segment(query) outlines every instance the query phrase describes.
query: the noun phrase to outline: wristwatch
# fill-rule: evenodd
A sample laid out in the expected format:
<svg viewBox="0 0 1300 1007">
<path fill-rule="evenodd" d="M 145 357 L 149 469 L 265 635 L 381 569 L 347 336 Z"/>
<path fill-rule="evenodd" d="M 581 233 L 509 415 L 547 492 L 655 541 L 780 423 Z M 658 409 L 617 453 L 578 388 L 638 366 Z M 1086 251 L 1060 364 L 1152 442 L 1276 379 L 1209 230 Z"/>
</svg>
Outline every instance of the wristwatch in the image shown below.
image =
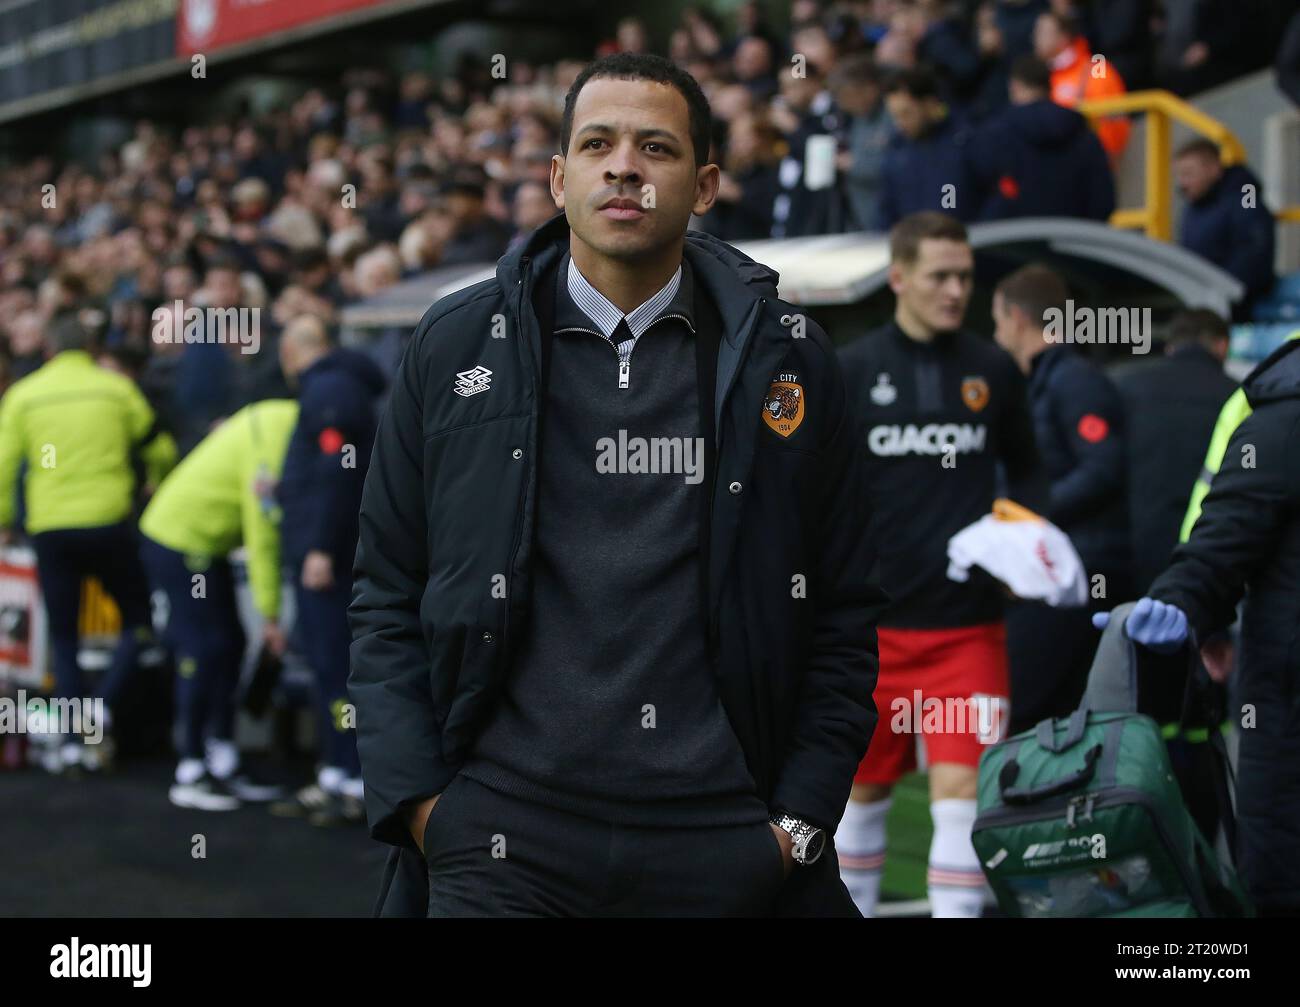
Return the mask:
<svg viewBox="0 0 1300 1007">
<path fill-rule="evenodd" d="M 770 819 L 770 823 L 781 829 L 791 836 L 793 843 L 792 855 L 797 865 L 806 866 L 813 864 L 821 855 L 825 846 L 825 831 L 782 811 Z"/>
</svg>

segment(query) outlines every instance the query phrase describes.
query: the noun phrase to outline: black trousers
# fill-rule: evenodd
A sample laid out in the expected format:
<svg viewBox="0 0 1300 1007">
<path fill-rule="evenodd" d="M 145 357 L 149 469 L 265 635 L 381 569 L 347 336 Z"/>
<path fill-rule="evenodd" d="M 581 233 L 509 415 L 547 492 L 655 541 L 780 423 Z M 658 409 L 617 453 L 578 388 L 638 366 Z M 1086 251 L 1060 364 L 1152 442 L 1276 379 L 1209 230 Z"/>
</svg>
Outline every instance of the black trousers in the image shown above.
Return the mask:
<svg viewBox="0 0 1300 1007">
<path fill-rule="evenodd" d="M 83 580 L 90 575 L 97 578 L 117 605 L 121 615 L 121 632 L 109 666 L 99 682 L 98 694 L 110 710 L 136 668 L 136 660 L 143 642 L 152 635 L 148 590 L 140 559 L 136 529 L 131 522 L 125 521 L 114 525 L 44 531 L 31 536 L 37 560 L 37 572 L 46 608 L 55 677 L 55 695 L 68 698 L 84 696 L 81 668 L 78 662 L 80 606 Z"/>
<path fill-rule="evenodd" d="M 355 728 L 344 727 L 340 709 L 348 700 L 346 684 L 349 671 L 349 651 L 351 636 L 347 614 L 352 588 L 351 578 L 345 574 L 326 590 L 311 590 L 302 586 L 299 578 L 300 564 L 292 572 L 296 587 L 296 616 L 301 631 L 299 636 L 305 655 L 315 674 L 317 686 L 316 698 L 320 739 L 320 761 L 326 766 L 342 769 L 347 777 L 360 777 L 360 763 L 357 749 Z"/>
<path fill-rule="evenodd" d="M 506 796 L 462 775 L 449 784 L 430 815 L 424 838 L 429 877 L 429 917 L 500 916 L 771 916 L 786 873 L 780 845 L 767 822 L 739 826 L 660 828 L 613 825 Z"/>
<path fill-rule="evenodd" d="M 177 667 L 175 715 L 182 728 L 182 757 L 202 759 L 206 739 L 233 740 L 240 669 L 246 641 L 238 610 L 234 572 L 226 558 L 189 558 L 146 537 L 142 552 L 153 588 L 164 592 L 168 600 L 167 640 L 174 654 Z M 195 598 L 193 578 L 197 574 L 204 576 L 202 596 Z"/>
</svg>

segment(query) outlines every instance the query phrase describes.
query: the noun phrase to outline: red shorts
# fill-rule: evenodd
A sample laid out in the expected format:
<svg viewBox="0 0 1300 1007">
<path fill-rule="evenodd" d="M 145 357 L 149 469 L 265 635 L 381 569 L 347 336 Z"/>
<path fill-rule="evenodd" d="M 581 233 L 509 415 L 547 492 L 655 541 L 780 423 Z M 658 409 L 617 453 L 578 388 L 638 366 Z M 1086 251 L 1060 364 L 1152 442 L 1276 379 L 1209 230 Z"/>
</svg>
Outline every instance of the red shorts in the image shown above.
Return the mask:
<svg viewBox="0 0 1300 1007">
<path fill-rule="evenodd" d="M 879 629 L 880 672 L 873 696 L 880 716 L 868 750 L 855 775 L 855 784 L 890 784 L 917 767 L 916 738 L 919 733 L 926 747 L 926 764 L 951 763 L 976 767 L 986 746 L 1003 738 L 1009 712 L 1008 701 L 1009 689 L 1005 625 L 1001 622 L 949 629 Z"/>
</svg>

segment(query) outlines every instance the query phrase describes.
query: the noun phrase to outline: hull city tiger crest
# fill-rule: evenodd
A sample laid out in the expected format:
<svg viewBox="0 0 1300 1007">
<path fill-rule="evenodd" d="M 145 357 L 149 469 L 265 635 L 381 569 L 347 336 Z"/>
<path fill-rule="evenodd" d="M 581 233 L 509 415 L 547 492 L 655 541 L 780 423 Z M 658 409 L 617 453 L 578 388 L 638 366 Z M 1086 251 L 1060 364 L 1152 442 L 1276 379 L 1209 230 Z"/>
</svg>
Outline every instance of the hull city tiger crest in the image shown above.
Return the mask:
<svg viewBox="0 0 1300 1007">
<path fill-rule="evenodd" d="M 762 415 L 767 426 L 781 437 L 787 438 L 795 432 L 803 421 L 805 413 L 804 391 L 796 373 L 779 373 L 772 382 L 764 401 Z"/>
<path fill-rule="evenodd" d="M 990 390 L 987 381 L 981 377 L 968 377 L 962 380 L 961 389 L 961 398 L 964 404 L 975 413 L 983 410 L 989 402 Z"/>
</svg>

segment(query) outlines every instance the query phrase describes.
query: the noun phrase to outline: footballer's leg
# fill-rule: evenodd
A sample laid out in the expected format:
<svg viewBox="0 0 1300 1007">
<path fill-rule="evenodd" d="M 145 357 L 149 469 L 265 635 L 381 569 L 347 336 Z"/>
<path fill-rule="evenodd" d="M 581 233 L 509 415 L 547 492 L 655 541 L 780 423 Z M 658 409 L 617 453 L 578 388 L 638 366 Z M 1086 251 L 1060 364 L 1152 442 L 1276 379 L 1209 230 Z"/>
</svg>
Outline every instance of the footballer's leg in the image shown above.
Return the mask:
<svg viewBox="0 0 1300 1007">
<path fill-rule="evenodd" d="M 845 811 L 835 835 L 835 845 L 841 869 L 841 877 L 863 917 L 873 917 L 878 902 L 887 842 L 886 820 L 892 801 L 892 788 L 902 775 L 916 766 L 915 739 L 910 733 L 895 731 L 895 719 L 882 715 L 873 734 L 868 750 L 859 766 Z M 899 632 L 882 628 L 878 631 L 880 654 L 880 672 L 873 696 L 878 710 L 891 710 L 904 691 L 908 678 L 905 650 Z"/>
<path fill-rule="evenodd" d="M 932 667 L 932 694 L 944 701 L 945 721 L 939 731 L 925 731 L 933 829 L 926 883 L 933 917 L 979 918 L 987 898 L 987 886 L 970 836 L 975 819 L 979 760 L 987 745 L 1000 740 L 1007 708 L 1008 676 L 1004 625 L 1000 623 L 957 628 L 936 639 Z"/>
<path fill-rule="evenodd" d="M 933 918 L 975 918 L 982 914 L 985 882 L 971 839 L 971 832 L 976 813 L 977 769 L 973 766 L 949 763 L 940 763 L 929 768 L 933 831 L 927 875 L 927 887 Z"/>
</svg>

